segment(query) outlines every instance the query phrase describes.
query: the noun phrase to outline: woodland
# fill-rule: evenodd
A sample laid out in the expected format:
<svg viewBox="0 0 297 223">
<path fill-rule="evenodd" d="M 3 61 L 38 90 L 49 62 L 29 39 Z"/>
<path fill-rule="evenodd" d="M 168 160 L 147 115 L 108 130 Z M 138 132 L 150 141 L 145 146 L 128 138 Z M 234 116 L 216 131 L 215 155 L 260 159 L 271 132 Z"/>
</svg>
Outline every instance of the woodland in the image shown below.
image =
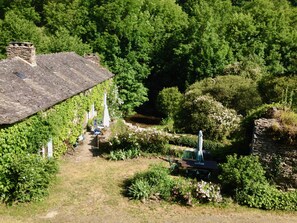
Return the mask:
<svg viewBox="0 0 297 223">
<path fill-rule="evenodd" d="M 192 84 L 207 78 L 214 78 L 221 75 L 235 75 L 259 81 L 265 78 L 269 80 L 280 77 L 287 78 L 295 75 L 297 70 L 297 0 L 192 0 L 186 1 L 160 0 L 41 0 L 0 0 L 0 58 L 6 58 L 6 47 L 10 41 L 30 41 L 36 46 L 38 54 L 66 51 L 74 51 L 81 55 L 94 51 L 100 55 L 101 63 L 105 64 L 116 76 L 115 80 L 119 90 L 119 96 L 123 102 L 120 109 L 125 114 L 129 114 L 146 101 L 147 108 L 155 107 L 156 97 L 161 90 L 166 87 L 178 87 L 179 91 L 184 92 Z M 266 92 L 261 96 L 267 103 L 278 102 L 279 98 L 275 98 L 275 92 Z M 265 90 L 272 87 L 264 85 Z"/>
</svg>

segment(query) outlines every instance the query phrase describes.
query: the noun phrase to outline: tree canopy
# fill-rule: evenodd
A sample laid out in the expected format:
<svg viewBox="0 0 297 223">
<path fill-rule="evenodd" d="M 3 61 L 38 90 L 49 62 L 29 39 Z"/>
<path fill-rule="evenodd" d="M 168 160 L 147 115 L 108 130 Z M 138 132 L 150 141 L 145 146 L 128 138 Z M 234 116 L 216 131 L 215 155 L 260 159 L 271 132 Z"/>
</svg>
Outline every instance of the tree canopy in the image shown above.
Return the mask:
<svg viewBox="0 0 297 223">
<path fill-rule="evenodd" d="M 185 91 L 187 87 L 197 81 L 226 74 L 241 75 L 256 80 L 268 74 L 277 77 L 296 75 L 297 71 L 297 5 L 296 0 L 194 0 L 187 1 L 161 0 L 43 0 L 0 0 L 0 58 L 6 58 L 5 47 L 12 41 L 31 41 L 36 47 L 38 53 L 47 53 L 65 51 L 74 51 L 82 55 L 91 51 L 96 52 L 101 56 L 101 61 L 115 74 L 120 98 L 124 102 L 121 108 L 126 115 L 149 99 L 154 99 L 163 88 L 177 86 L 181 91 Z"/>
</svg>

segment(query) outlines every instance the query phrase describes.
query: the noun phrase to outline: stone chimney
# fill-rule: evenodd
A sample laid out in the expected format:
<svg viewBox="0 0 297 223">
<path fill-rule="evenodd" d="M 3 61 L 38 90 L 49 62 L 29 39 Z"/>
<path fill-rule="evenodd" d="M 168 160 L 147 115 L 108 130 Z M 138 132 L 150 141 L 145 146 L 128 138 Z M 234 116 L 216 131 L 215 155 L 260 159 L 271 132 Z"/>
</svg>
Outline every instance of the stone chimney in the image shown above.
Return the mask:
<svg viewBox="0 0 297 223">
<path fill-rule="evenodd" d="M 11 42 L 7 48 L 6 47 L 7 53 L 7 55 L 9 59 L 16 57 L 19 57 L 28 62 L 32 66 L 36 66 L 36 59 L 35 48 L 33 44 L 29 42 Z"/>
<path fill-rule="evenodd" d="M 85 53 L 84 58 L 89 60 L 92 61 L 92 62 L 98 64 L 96 65 L 100 65 L 100 59 L 98 55 L 94 53 L 89 53 L 91 54 L 86 54 Z"/>
</svg>

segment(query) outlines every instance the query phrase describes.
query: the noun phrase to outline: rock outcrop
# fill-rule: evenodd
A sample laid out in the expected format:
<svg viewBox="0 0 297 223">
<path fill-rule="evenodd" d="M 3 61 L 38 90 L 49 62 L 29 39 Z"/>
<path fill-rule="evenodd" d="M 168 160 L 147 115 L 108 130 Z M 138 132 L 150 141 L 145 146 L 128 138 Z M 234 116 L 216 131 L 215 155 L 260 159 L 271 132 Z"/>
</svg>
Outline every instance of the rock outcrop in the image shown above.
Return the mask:
<svg viewBox="0 0 297 223">
<path fill-rule="evenodd" d="M 273 132 L 273 127 L 278 124 L 276 119 L 268 119 L 262 118 L 254 121 L 254 125 L 255 123 L 252 142 L 251 146 L 252 150 L 252 153 L 258 155 L 266 170 L 272 177 L 277 184 L 283 187 L 288 188 L 292 187 L 297 188 L 297 142 L 287 143 L 280 139 L 280 138 L 274 130 Z"/>
</svg>

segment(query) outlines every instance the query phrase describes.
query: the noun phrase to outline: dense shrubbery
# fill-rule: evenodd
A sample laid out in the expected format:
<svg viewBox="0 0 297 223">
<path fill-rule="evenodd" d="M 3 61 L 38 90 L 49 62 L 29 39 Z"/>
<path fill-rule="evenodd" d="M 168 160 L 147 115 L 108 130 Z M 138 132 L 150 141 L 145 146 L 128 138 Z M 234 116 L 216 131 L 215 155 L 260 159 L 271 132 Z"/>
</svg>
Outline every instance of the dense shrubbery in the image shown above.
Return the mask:
<svg viewBox="0 0 297 223">
<path fill-rule="evenodd" d="M 169 169 L 159 165 L 151 167 L 147 172 L 141 173 L 136 174 L 132 179 L 128 188 L 128 195 L 135 199 L 142 200 L 146 200 L 150 198 L 159 199 L 163 199 L 169 201 L 173 201 L 178 202 L 183 204 L 192 205 L 196 203 L 221 202 L 222 198 L 220 193 L 220 189 L 216 184 L 209 183 L 202 181 L 198 182 L 195 180 L 190 179 L 186 179 L 182 177 L 177 178 L 172 178 L 169 174 Z"/>
<path fill-rule="evenodd" d="M 196 98 L 202 95 L 210 94 L 216 101 L 220 102 L 228 108 L 231 108 L 235 110 L 239 113 L 244 115 L 250 110 L 258 106 L 262 103 L 260 95 L 257 89 L 257 82 L 251 79 L 240 76 L 230 75 L 225 76 L 218 76 L 215 78 L 208 78 L 198 82 L 190 86 L 187 90 L 187 94 L 190 94 L 190 98 Z"/>
<path fill-rule="evenodd" d="M 266 182 L 265 174 L 264 170 L 259 162 L 258 157 L 254 156 L 245 156 L 239 158 L 235 155 L 227 157 L 227 163 L 221 164 L 222 172 L 219 178 L 223 189 L 228 192 L 233 193 L 237 190 L 241 190 L 247 185 L 249 185 L 255 182 L 262 183 Z"/>
<path fill-rule="evenodd" d="M 185 100 L 175 118 L 175 125 L 180 131 L 188 133 L 194 134 L 201 130 L 210 138 L 213 140 L 224 140 L 234 131 L 239 127 L 240 118 L 234 110 L 229 109 L 225 107 L 220 103 L 216 101 L 210 96 L 202 96 L 193 98 L 189 92 L 185 96 Z"/>
<path fill-rule="evenodd" d="M 122 154 L 124 153 L 127 154 L 127 151 L 137 151 L 137 154 L 140 150 L 141 151 L 145 153 L 152 153 L 165 154 L 168 150 L 168 140 L 166 136 L 160 132 L 153 130 L 148 130 L 150 131 L 146 131 L 132 132 L 128 131 L 115 136 L 114 137 L 110 139 L 109 144 L 111 145 L 111 149 L 113 152 L 109 155 L 113 155 L 117 153 Z M 121 152 L 116 152 L 118 151 L 123 151 Z"/>
<path fill-rule="evenodd" d="M 219 177 L 224 191 L 228 192 L 233 196 L 239 204 L 249 205 L 247 206 L 254 207 L 264 209 L 287 210 L 297 210 L 297 191 L 291 192 L 284 192 L 277 189 L 272 185 L 271 186 L 265 177 L 265 172 L 263 168 L 259 162 L 257 156 L 247 156 L 238 158 L 235 156 L 229 156 L 226 163 L 221 165 L 222 169 L 222 173 Z"/>
<path fill-rule="evenodd" d="M 41 198 L 47 194 L 47 190 L 50 182 L 51 182 L 57 171 L 57 163 L 52 159 L 44 159 L 38 155 L 22 153 L 20 154 L 6 153 L 0 161 L 0 200 L 7 203 L 18 202 L 26 202 L 43 199 Z"/>
<path fill-rule="evenodd" d="M 297 210 L 297 191 L 289 192 L 284 192 L 279 190 L 273 186 L 266 183 L 262 183 L 254 182 L 251 184 L 247 185 L 242 189 L 237 191 L 235 197 L 238 203 L 252 207 L 264 209 L 269 210 Z"/>
</svg>

